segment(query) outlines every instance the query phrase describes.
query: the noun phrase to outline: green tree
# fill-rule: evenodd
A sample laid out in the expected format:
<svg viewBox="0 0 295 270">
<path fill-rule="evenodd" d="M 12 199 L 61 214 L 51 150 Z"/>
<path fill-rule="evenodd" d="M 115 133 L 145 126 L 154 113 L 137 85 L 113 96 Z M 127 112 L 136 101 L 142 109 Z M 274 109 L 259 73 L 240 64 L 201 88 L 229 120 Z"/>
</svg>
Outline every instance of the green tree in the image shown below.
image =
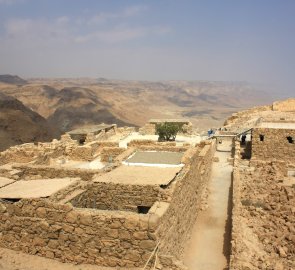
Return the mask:
<svg viewBox="0 0 295 270">
<path fill-rule="evenodd" d="M 172 123 L 164 122 L 166 123 L 156 124 L 156 134 L 159 135 L 158 140 L 159 141 L 175 141 L 176 136 L 180 128 L 179 129 L 179 125 Z"/>
</svg>

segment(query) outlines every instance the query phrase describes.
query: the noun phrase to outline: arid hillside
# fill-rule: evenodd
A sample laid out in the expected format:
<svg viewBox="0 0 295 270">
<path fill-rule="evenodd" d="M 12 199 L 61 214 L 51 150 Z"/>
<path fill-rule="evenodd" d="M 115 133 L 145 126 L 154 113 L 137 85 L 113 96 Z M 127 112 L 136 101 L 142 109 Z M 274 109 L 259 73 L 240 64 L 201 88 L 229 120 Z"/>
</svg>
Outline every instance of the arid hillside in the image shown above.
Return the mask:
<svg viewBox="0 0 295 270">
<path fill-rule="evenodd" d="M 7 75 L 0 75 L 0 82 L 3 83 L 19 85 L 22 85 L 27 83 L 27 81 L 19 77 L 20 76 L 5 74 Z"/>
<path fill-rule="evenodd" d="M 4 150 L 10 146 L 23 143 L 30 142 L 48 141 L 57 136 L 58 134 L 58 130 L 52 129 L 45 119 L 37 113 L 29 109 L 16 99 L 5 95 L 1 93 L 0 94 L 0 151 Z"/>
<path fill-rule="evenodd" d="M 163 82 L 127 81 L 80 78 L 82 79 L 29 79 L 26 85 L 0 84 L 0 91 L 19 100 L 24 104 L 45 118 L 58 129 L 64 131 L 86 124 L 109 123 L 115 123 L 120 126 L 124 125 L 143 126 L 150 118 L 187 118 L 191 120 L 195 127 L 201 130 L 220 126 L 228 116 L 237 111 L 257 105 L 268 104 L 274 101 L 272 97 L 246 83 L 197 81 L 167 81 Z"/>
</svg>

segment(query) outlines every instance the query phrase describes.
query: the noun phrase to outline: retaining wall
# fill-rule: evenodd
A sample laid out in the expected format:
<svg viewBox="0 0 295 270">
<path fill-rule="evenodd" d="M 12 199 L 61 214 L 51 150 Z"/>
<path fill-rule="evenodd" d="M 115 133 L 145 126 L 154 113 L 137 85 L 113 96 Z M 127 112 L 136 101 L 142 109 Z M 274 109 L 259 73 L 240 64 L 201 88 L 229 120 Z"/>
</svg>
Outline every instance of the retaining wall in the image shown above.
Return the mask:
<svg viewBox="0 0 295 270">
<path fill-rule="evenodd" d="M 0 246 L 29 253 L 58 259 L 64 262 L 72 262 L 96 264 L 106 266 L 139 266 L 147 260 L 156 243 L 154 232 L 155 228 L 152 222 L 149 222 L 149 216 L 126 212 L 114 211 L 104 211 L 74 208 L 69 205 L 61 205 L 55 204 L 42 200 L 23 200 L 13 204 L 6 204 L 0 203 Z"/>
<path fill-rule="evenodd" d="M 160 187 L 151 185 L 129 185 L 110 183 L 93 183 L 87 186 L 86 191 L 70 201 L 73 205 L 73 206 L 81 208 L 95 208 L 103 210 L 114 210 L 127 211 L 138 212 L 138 206 L 143 206 L 150 207 L 154 204 L 158 197 L 160 191 Z"/>
</svg>

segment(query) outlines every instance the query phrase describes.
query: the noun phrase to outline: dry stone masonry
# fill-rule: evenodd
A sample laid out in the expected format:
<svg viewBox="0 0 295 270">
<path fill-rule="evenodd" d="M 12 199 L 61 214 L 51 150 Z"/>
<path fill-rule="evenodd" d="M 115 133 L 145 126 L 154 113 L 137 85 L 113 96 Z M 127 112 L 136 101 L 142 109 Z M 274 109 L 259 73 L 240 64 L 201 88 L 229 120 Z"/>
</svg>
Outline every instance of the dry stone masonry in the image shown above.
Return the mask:
<svg viewBox="0 0 295 270">
<path fill-rule="evenodd" d="M 181 262 L 184 246 L 190 235 L 194 223 L 202 206 L 204 193 L 211 174 L 211 165 L 216 144 L 209 141 L 196 146 L 185 145 L 177 146 L 173 143 L 162 143 L 147 141 L 131 141 L 127 148 L 120 148 L 116 141 L 102 141 L 89 135 L 83 144 L 71 139 L 69 135 L 64 135 L 61 140 L 46 144 L 30 145 L 11 148 L 1 154 L 0 160 L 3 168 L 0 172 L 1 176 L 15 177 L 14 181 L 22 180 L 61 179 L 68 177 L 79 177 L 76 183 L 45 198 L 20 198 L 8 199 L 4 196 L 0 200 L 0 246 L 65 262 L 94 264 L 111 267 L 143 267 L 150 257 L 149 267 L 153 264 L 157 253 L 157 266 L 163 269 L 187 269 Z M 140 182 L 140 177 L 134 182 L 122 182 L 100 181 L 101 177 L 123 166 L 121 162 L 137 151 L 165 151 L 182 153 L 183 167 L 179 167 L 175 175 L 162 184 L 156 179 L 148 179 L 148 183 Z M 101 169 L 71 168 L 58 161 L 89 163 L 99 159 L 105 167 Z M 126 136 L 122 129 L 116 136 Z"/>
</svg>

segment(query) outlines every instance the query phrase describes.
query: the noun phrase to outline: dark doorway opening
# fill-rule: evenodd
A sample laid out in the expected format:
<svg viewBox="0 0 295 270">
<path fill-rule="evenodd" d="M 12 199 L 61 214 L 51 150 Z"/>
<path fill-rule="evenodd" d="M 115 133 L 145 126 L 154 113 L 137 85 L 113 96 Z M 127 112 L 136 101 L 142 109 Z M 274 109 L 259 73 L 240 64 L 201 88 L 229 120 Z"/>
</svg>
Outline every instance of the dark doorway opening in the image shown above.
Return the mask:
<svg viewBox="0 0 295 270">
<path fill-rule="evenodd" d="M 80 138 L 79 140 L 79 144 L 82 145 L 85 143 L 85 138 Z"/>
<path fill-rule="evenodd" d="M 151 207 L 145 206 L 137 206 L 138 213 L 143 214 L 147 214 L 149 211 Z"/>
</svg>

